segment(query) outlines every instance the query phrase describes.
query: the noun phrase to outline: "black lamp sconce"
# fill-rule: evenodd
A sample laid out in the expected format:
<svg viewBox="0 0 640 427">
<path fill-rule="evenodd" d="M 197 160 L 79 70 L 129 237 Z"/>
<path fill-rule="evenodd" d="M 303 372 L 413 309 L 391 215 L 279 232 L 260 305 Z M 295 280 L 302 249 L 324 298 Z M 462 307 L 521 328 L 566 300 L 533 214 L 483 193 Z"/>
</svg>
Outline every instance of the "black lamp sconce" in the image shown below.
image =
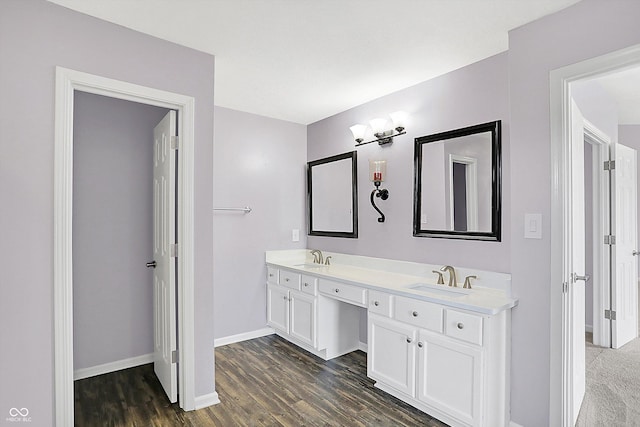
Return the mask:
<svg viewBox="0 0 640 427">
<path fill-rule="evenodd" d="M 373 207 L 380 215 L 377 221 L 381 223 L 385 221 L 385 216 L 381 210 L 376 206 L 374 198 L 379 198 L 383 200 L 387 200 L 389 196 L 389 191 L 386 189 L 380 189 L 380 186 L 386 175 L 386 160 L 369 160 L 369 172 L 370 178 L 374 183 L 375 187 L 370 196 L 371 203 Z"/>
<path fill-rule="evenodd" d="M 381 118 L 377 118 L 370 121 L 370 126 L 376 139 L 365 142 L 363 142 L 369 125 L 357 124 L 350 127 L 353 137 L 356 142 L 356 147 L 358 146 L 376 142 L 380 145 L 385 145 L 393 142 L 393 137 L 406 134 L 405 129 L 406 113 L 402 111 L 397 111 L 389 115 L 391 119 L 392 126 L 390 128 L 388 119 Z"/>
</svg>

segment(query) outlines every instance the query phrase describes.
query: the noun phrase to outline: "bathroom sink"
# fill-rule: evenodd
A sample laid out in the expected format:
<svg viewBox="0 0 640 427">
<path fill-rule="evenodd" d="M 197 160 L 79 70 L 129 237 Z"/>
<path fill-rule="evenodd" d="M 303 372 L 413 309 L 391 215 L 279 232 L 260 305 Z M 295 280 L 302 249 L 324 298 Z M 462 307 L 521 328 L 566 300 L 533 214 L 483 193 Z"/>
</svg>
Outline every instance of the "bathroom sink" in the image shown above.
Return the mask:
<svg viewBox="0 0 640 427">
<path fill-rule="evenodd" d="M 406 288 L 410 289 L 431 294 L 447 296 L 451 298 L 457 298 L 462 297 L 469 294 L 472 291 L 469 289 L 449 287 L 445 285 L 435 285 L 423 283 L 418 283 L 407 286 L 409 287 Z"/>
<path fill-rule="evenodd" d="M 311 269 L 318 268 L 327 267 L 327 266 L 323 264 L 309 263 L 303 263 L 301 264 L 297 264 L 293 266 L 295 267 L 305 269 Z"/>
</svg>

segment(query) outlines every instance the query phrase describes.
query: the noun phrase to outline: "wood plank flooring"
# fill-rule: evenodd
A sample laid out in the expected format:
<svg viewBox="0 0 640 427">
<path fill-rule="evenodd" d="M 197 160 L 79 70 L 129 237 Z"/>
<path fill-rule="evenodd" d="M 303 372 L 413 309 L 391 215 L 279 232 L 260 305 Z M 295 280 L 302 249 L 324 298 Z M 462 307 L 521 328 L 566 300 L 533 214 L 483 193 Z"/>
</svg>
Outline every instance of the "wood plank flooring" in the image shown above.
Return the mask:
<svg viewBox="0 0 640 427">
<path fill-rule="evenodd" d="M 275 335 L 264 337 L 216 348 L 216 389 L 222 403 L 198 411 L 184 412 L 175 404 L 170 404 L 153 372 L 152 364 L 81 380 L 75 381 L 75 418 L 77 426 L 160 426 L 164 427 L 183 426 L 218 426 L 222 427 L 251 426 L 416 426 L 441 427 L 446 425 L 377 389 L 366 375 L 366 354 L 359 351 L 328 361 L 315 357 Z"/>
</svg>

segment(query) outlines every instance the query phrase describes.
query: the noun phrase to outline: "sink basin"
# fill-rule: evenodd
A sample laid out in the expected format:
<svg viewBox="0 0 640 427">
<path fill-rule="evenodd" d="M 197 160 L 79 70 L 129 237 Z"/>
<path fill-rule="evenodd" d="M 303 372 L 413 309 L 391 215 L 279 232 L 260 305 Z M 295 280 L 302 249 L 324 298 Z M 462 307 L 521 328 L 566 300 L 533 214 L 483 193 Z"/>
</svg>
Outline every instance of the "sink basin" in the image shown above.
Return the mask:
<svg viewBox="0 0 640 427">
<path fill-rule="evenodd" d="M 435 285 L 422 283 L 418 283 L 407 286 L 408 288 L 414 290 L 427 293 L 439 295 L 443 295 L 452 298 L 457 298 L 462 297 L 469 294 L 472 291 L 469 289 L 449 287 L 444 285 Z"/>
<path fill-rule="evenodd" d="M 326 267 L 328 266 L 322 264 L 308 263 L 301 263 L 303 264 L 298 264 L 294 265 L 294 267 L 306 269 L 309 269 Z"/>
</svg>

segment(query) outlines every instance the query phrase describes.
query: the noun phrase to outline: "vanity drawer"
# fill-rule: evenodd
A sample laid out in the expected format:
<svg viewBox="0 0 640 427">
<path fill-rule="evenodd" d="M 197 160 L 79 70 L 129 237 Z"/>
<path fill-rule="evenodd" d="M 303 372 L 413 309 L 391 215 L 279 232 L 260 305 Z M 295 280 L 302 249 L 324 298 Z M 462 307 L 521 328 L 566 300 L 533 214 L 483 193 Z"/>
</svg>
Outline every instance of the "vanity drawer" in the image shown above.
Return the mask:
<svg viewBox="0 0 640 427">
<path fill-rule="evenodd" d="M 279 284 L 291 289 L 300 290 L 300 286 L 301 274 L 285 270 L 280 270 L 279 275 Z"/>
<path fill-rule="evenodd" d="M 366 306 L 366 300 L 367 290 L 360 287 L 323 279 L 319 279 L 319 291 L 328 296 L 364 307 Z"/>
<path fill-rule="evenodd" d="M 402 322 L 404 322 L 429 330 L 442 333 L 443 329 L 443 308 L 436 304 L 404 297 L 395 297 L 395 311 L 394 318 Z"/>
<path fill-rule="evenodd" d="M 389 294 L 373 290 L 369 290 L 368 295 L 368 311 L 389 317 L 393 316 L 392 315 L 392 306 L 393 296 Z"/>
<path fill-rule="evenodd" d="M 310 295 L 316 295 L 317 285 L 317 283 L 318 279 L 314 277 L 305 275 L 301 275 L 302 280 L 301 287 L 302 292 L 306 293 Z"/>
<path fill-rule="evenodd" d="M 482 345 L 482 317 L 475 315 L 454 310 L 446 309 L 445 312 L 445 333 L 446 335 L 460 340 L 479 345 Z"/>
<path fill-rule="evenodd" d="M 277 284 L 278 282 L 278 274 L 279 270 L 276 268 L 268 266 L 267 269 L 267 282 Z"/>
</svg>

